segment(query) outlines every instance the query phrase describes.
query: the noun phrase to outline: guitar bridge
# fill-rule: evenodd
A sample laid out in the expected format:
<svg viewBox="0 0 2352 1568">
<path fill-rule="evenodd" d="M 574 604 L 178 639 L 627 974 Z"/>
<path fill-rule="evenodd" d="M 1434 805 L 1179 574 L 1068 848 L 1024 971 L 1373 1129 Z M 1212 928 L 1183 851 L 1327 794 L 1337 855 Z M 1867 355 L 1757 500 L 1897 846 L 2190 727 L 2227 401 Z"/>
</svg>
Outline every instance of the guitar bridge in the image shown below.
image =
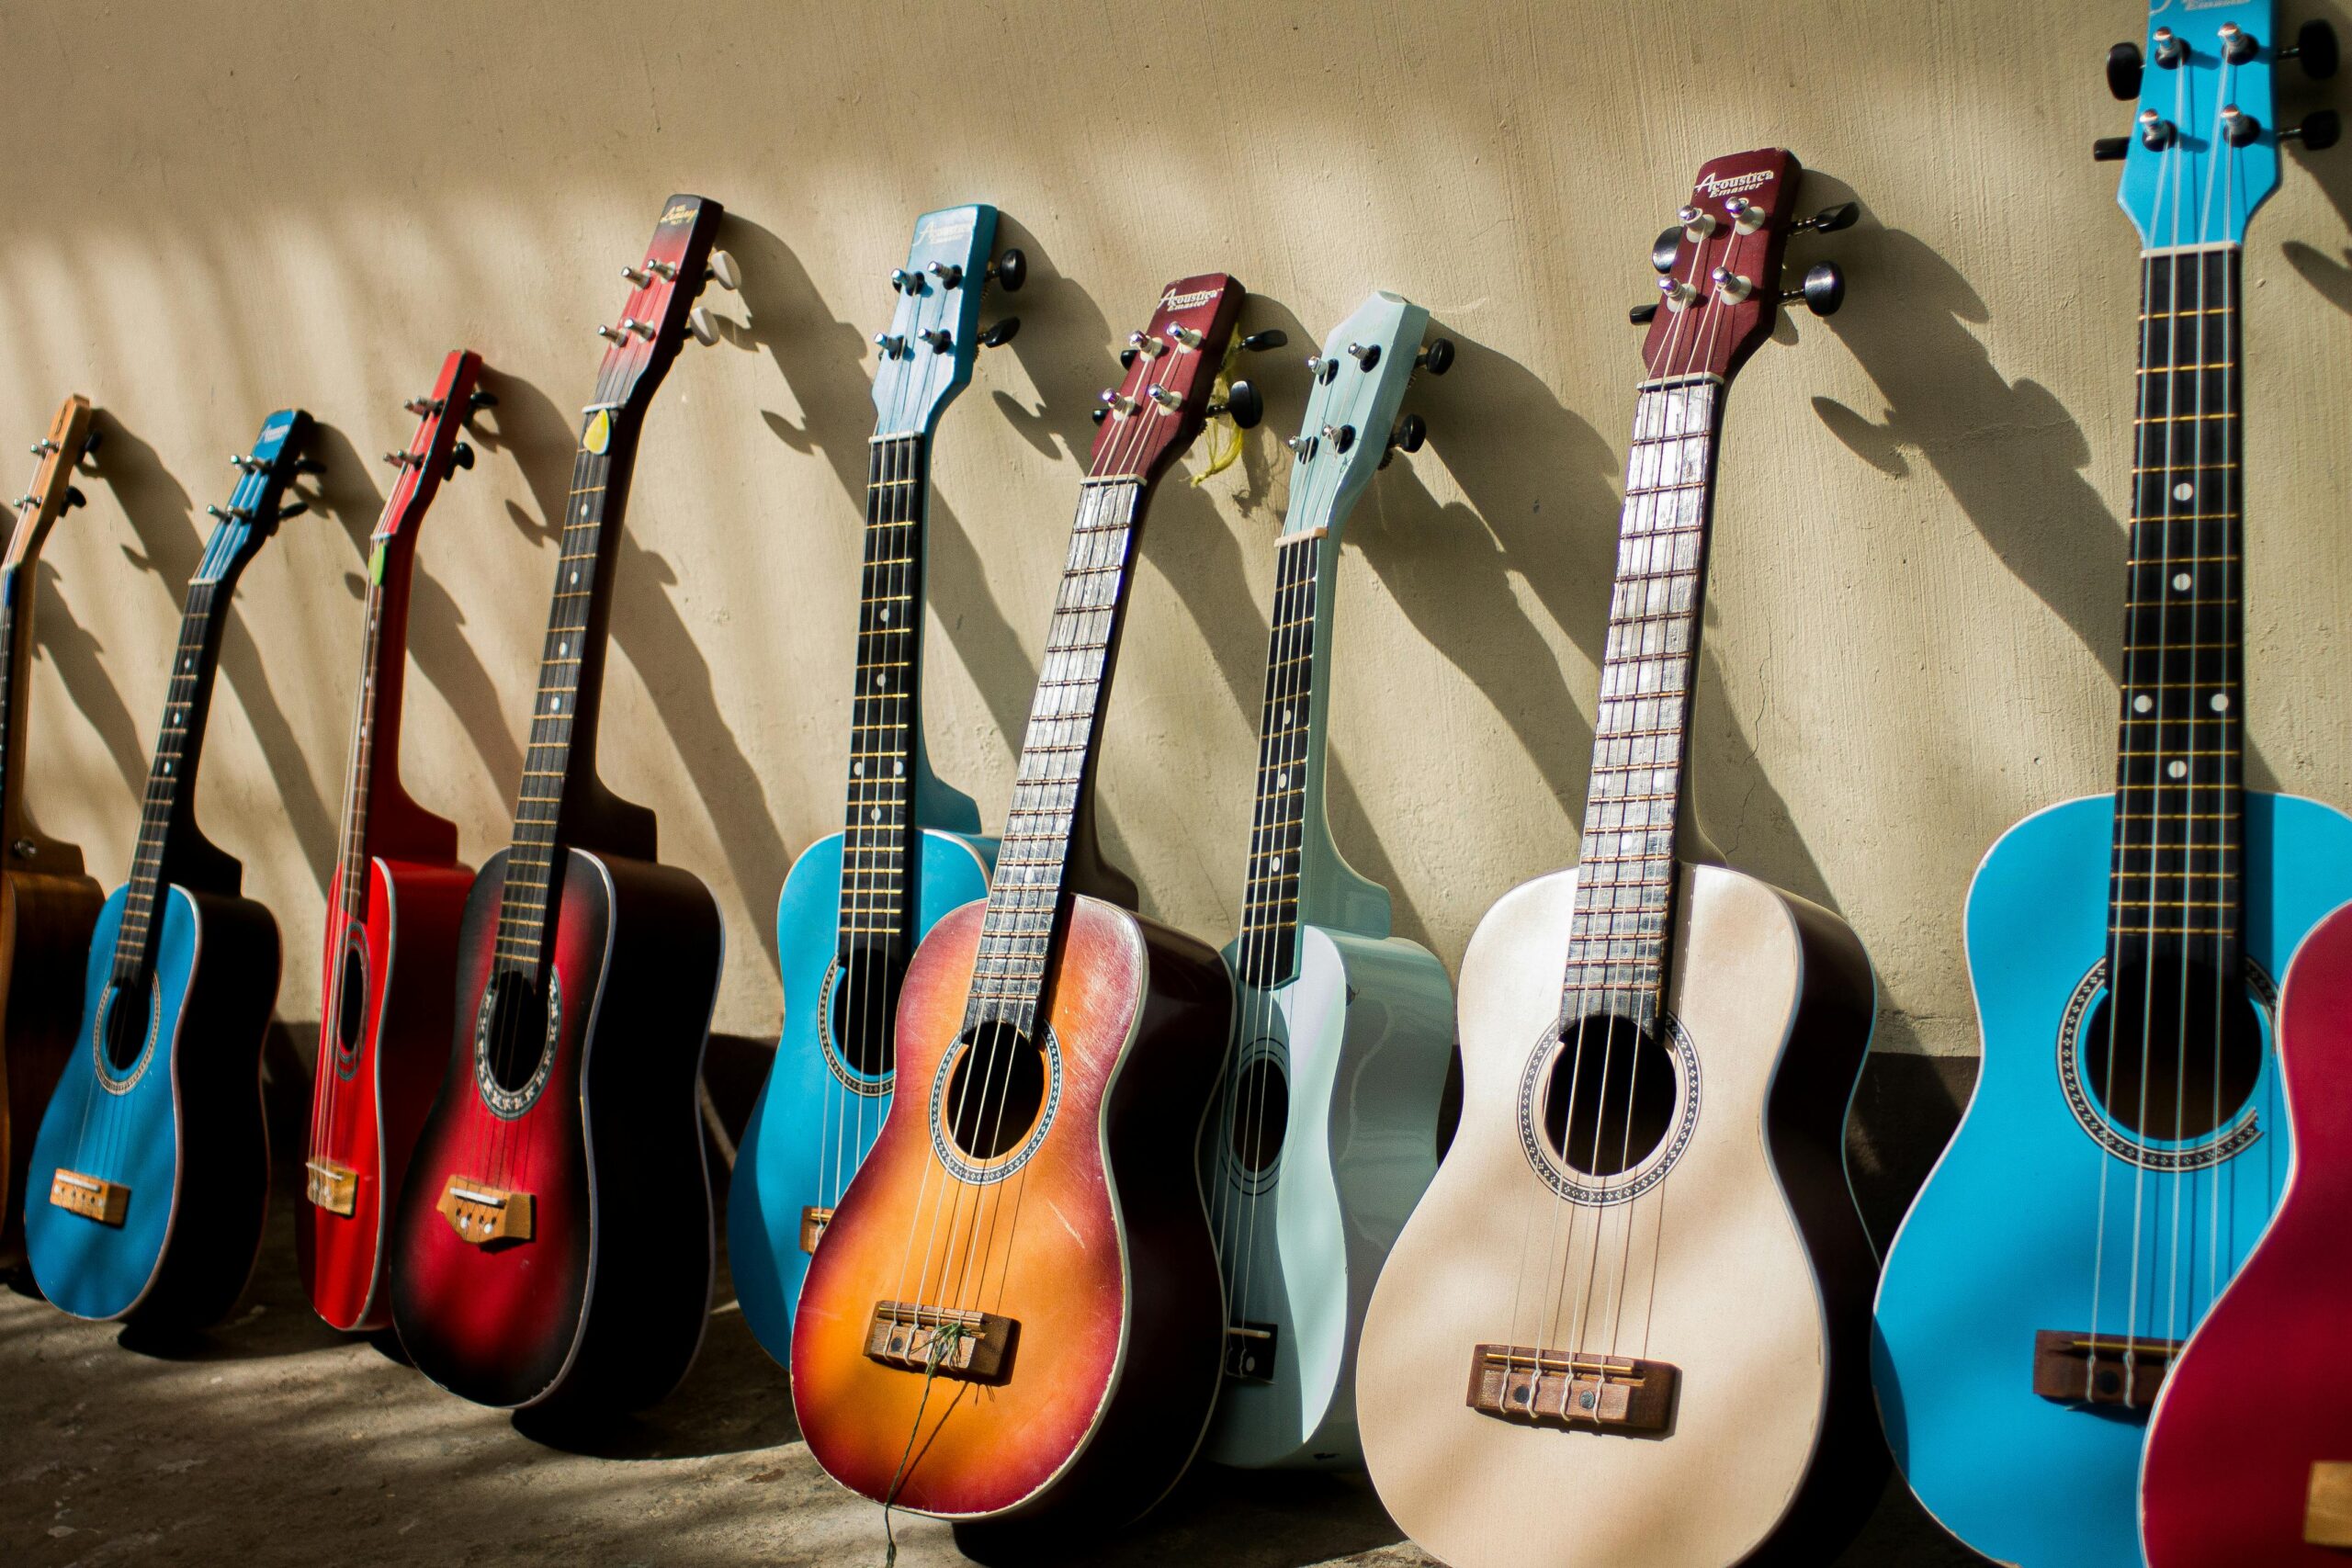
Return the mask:
<svg viewBox="0 0 2352 1568">
<path fill-rule="evenodd" d="M 54 1172 L 49 1196 L 50 1204 L 107 1225 L 117 1227 L 123 1225 L 130 1189 L 124 1185 L 60 1168 Z"/>
<path fill-rule="evenodd" d="M 1670 1426 L 1679 1374 L 1676 1367 L 1660 1361 L 1589 1355 L 1530 1347 L 1482 1343 L 1475 1348 L 1465 1404 L 1474 1410 L 1505 1419 L 1537 1425 L 1633 1434 L 1663 1434 Z"/>
<path fill-rule="evenodd" d="M 1224 1375 L 1238 1381 L 1263 1383 L 1272 1382 L 1277 1339 L 1277 1325 L 1266 1323 L 1240 1322 L 1228 1325 L 1225 1345 Z"/>
<path fill-rule="evenodd" d="M 535 1203 L 533 1196 L 526 1192 L 502 1190 L 452 1176 L 436 1205 L 461 1239 L 479 1247 L 499 1242 L 529 1240 L 534 1236 Z"/>
<path fill-rule="evenodd" d="M 2098 1406 L 2116 1406 L 2145 1412 L 2153 1404 L 2170 1367 L 2184 1347 L 2181 1340 L 2086 1335 L 2063 1331 L 2039 1331 L 2035 1337 L 2032 1384 L 2035 1394 L 2059 1404 Z"/>
<path fill-rule="evenodd" d="M 307 1163 L 306 1197 L 311 1204 L 329 1213 L 345 1217 L 351 1217 L 356 1212 L 356 1172 L 352 1168 L 331 1161 L 313 1159 Z"/>
<path fill-rule="evenodd" d="M 831 1207 L 808 1206 L 802 1209 L 799 1245 L 803 1253 L 813 1254 L 834 1213 Z"/>
<path fill-rule="evenodd" d="M 893 1301 L 877 1302 L 869 1327 L 864 1352 L 868 1358 L 900 1370 L 984 1382 L 1003 1381 L 1019 1327 L 1015 1320 L 990 1314 L 940 1308 Z"/>
</svg>

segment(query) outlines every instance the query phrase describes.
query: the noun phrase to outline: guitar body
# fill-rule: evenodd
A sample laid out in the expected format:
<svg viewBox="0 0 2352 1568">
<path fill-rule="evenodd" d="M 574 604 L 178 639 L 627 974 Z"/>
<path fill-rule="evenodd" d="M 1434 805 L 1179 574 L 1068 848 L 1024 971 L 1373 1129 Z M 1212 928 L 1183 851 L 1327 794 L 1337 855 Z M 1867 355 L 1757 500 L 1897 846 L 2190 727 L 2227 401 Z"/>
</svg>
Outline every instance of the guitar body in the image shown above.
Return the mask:
<svg viewBox="0 0 2352 1568">
<path fill-rule="evenodd" d="M 811 1452 L 832 1477 L 872 1498 L 895 1495 L 899 1506 L 956 1520 L 1012 1517 L 1120 1522 L 1145 1511 L 1176 1482 L 1200 1442 L 1220 1378 L 1222 1282 L 1192 1167 L 1230 1018 L 1231 992 L 1222 964 L 1206 945 L 1091 897 L 1074 898 L 1045 1019 L 1058 1063 L 1058 1084 L 1022 1144 L 1031 1156 L 1000 1183 L 998 1279 L 980 1305 L 1018 1324 L 1004 1377 L 994 1383 L 937 1378 L 925 1403 L 925 1375 L 869 1359 L 864 1349 L 877 1302 L 921 1289 L 906 1267 L 910 1237 L 933 1216 L 945 1177 L 934 1149 L 930 1098 L 944 1091 L 944 1065 L 963 1028 L 982 922 L 981 903 L 951 913 L 919 948 L 904 980 L 896 1032 L 899 1079 L 925 1090 L 898 1103 L 809 1266 L 793 1332 L 794 1407 Z"/>
<path fill-rule="evenodd" d="M 107 1012 L 121 998 L 112 983 L 112 963 L 127 891 L 119 888 L 107 900 L 95 924 L 75 1047 L 40 1125 L 25 1199 L 26 1246 L 36 1280 L 51 1302 L 74 1315 L 177 1330 L 202 1328 L 226 1316 L 245 1287 L 258 1253 L 268 1191 L 268 1147 L 260 1091 L 260 1055 L 279 978 L 279 945 L 275 919 L 257 902 L 172 884 L 159 901 L 154 964 L 136 1055 L 117 1067 L 102 1042 Z M 103 1223 L 49 1201 L 60 1168 L 128 1189 L 119 1224 Z"/>
<path fill-rule="evenodd" d="M 447 1071 L 409 1165 L 394 1221 L 391 1306 L 401 1341 L 418 1369 L 445 1388 L 484 1405 L 604 1413 L 639 1409 L 663 1397 L 684 1376 L 699 1345 L 713 1281 L 713 1227 L 698 1099 L 699 1071 L 720 969 L 722 935 L 717 907 L 699 879 L 672 866 L 572 848 L 566 852 L 549 947 L 552 1007 L 546 1049 L 519 1111 L 502 1118 L 488 1107 L 478 1074 L 476 1030 L 482 1018 L 508 852 L 494 856 L 475 879 L 458 936 L 457 1005 Z M 439 1208 L 451 1183 L 529 1193 L 535 1213 L 528 1240 L 467 1240 Z"/>
<path fill-rule="evenodd" d="M 297 1227 L 299 1272 L 313 1306 L 329 1325 L 346 1331 L 374 1331 L 390 1324 L 384 1263 L 392 1204 L 415 1141 L 441 1081 L 450 1038 L 458 935 L 472 874 L 466 867 L 376 857 L 369 863 L 372 883 L 364 920 L 345 919 L 340 872 L 327 897 L 328 936 L 321 996 L 339 998 L 345 1018 L 322 1020 L 317 1073 L 323 1089 L 314 1111 L 313 1140 L 352 1171 L 349 1213 L 312 1201 L 303 1202 Z"/>
<path fill-rule="evenodd" d="M 10 871 L 0 874 L 0 1258 L 17 1255 L 23 1243 L 22 1205 L 35 1131 L 74 1049 L 82 998 L 68 978 L 88 957 L 95 921 L 105 898 L 104 889 L 87 876 Z"/>
<path fill-rule="evenodd" d="M 2342 1500 L 2352 1468 L 2352 1381 L 2342 1357 L 2352 1325 L 2352 1247 L 2346 1247 L 2346 1219 L 2352 1214 L 2352 906 L 2323 919 L 2294 952 L 2278 1003 L 2278 1055 L 2294 1145 L 2287 1185 L 2273 1220 L 2176 1363 L 2152 1414 L 2140 1489 L 2143 1542 L 2151 1568 L 2235 1568 L 2239 1564 L 2340 1568 L 2352 1543 L 2352 1512 Z M 2332 1506 L 2317 1507 L 2321 1476 L 2329 1477 Z"/>
<path fill-rule="evenodd" d="M 2154 1146 L 2154 1158 L 2188 1159 L 2191 1169 L 2137 1169 L 2127 1141 L 2116 1155 L 2093 1139 L 2092 1122 L 2121 1141 L 2077 1066 L 2072 1089 L 2060 1073 L 2070 1031 L 2079 1060 L 2107 956 L 2113 802 L 2100 795 L 2053 806 L 2014 827 L 1989 852 L 1970 891 L 1965 930 L 1984 1043 L 1981 1074 L 1963 1122 L 1911 1209 L 1890 1251 L 1877 1304 L 1874 1375 L 1880 1409 L 1897 1461 L 1925 1507 L 1971 1547 L 2004 1562 L 2082 1568 L 2138 1564 L 2137 1498 L 2145 1412 L 2060 1404 L 2032 1392 L 2037 1332 L 2120 1334 L 2135 1292 L 2145 1323 L 2171 1314 L 2173 1337 L 2186 1337 L 2227 1278 L 2263 1232 L 2288 1173 L 2290 1149 L 2267 1008 L 2260 1074 L 2242 1111 L 2209 1137 Z M 2265 990 L 2308 929 L 2352 887 L 2352 819 L 2309 800 L 2247 791 L 2245 796 L 2245 947 L 2252 993 Z M 2185 1258 L 2176 1273 L 2149 1260 Z"/>
<path fill-rule="evenodd" d="M 1442 964 L 1416 943 L 1308 925 L 1301 928 L 1297 971 L 1291 982 L 1271 990 L 1237 985 L 1236 1029 L 1242 1043 L 1204 1130 L 1201 1165 L 1229 1284 L 1228 1320 L 1263 1325 L 1273 1333 L 1271 1381 L 1249 1368 L 1225 1381 L 1204 1453 L 1232 1465 L 1351 1468 L 1363 1462 L 1355 1415 L 1356 1341 L 1384 1258 L 1435 1172 L 1438 1118 L 1453 1037 L 1453 990 Z M 1238 943 L 1226 953 L 1229 971 L 1238 962 Z"/>
<path fill-rule="evenodd" d="M 1699 1095 L 1679 1067 L 1677 1110 L 1661 1145 L 1671 1177 L 1636 1199 L 1602 1208 L 1562 1200 L 1521 1149 L 1522 1102 L 1543 1091 L 1528 1069 L 1558 1025 L 1577 872 L 1566 871 L 1519 887 L 1487 913 L 1466 952 L 1460 986 L 1464 1088 L 1461 1124 L 1437 1176 L 1388 1257 L 1364 1325 L 1357 1390 L 1366 1461 L 1384 1504 L 1413 1540 L 1456 1568 L 1687 1568 L 1763 1561 L 1823 1562 L 1861 1520 L 1881 1487 L 1865 1371 L 1870 1253 L 1844 1178 L 1840 1130 L 1872 1026 L 1873 980 L 1860 947 L 1836 917 L 1732 870 L 1683 867 L 1668 1005 L 1698 1062 Z M 1669 1426 L 1650 1437 L 1538 1425 L 1476 1412 L 1465 1401 L 1476 1345 L 1510 1341 L 1525 1258 L 1546 1278 L 1555 1256 L 1599 1256 L 1600 1240 L 1628 1269 L 1614 1311 L 1596 1310 L 1581 1351 L 1645 1358 L 1680 1370 Z M 1568 1250 L 1544 1246 L 1544 1226 L 1556 1224 Z"/>
<path fill-rule="evenodd" d="M 773 1066 L 752 1111 L 732 1174 L 728 1215 L 729 1271 L 746 1323 L 771 1356 L 788 1359 L 794 1314 L 809 1257 L 802 1243 L 803 1210 L 831 1204 L 878 1134 L 890 1108 L 894 1077 L 863 1071 L 837 1043 L 842 834 L 836 832 L 809 846 L 796 861 L 778 902 L 776 938 L 785 999 L 785 1024 Z M 919 942 L 949 912 L 987 895 L 995 840 L 928 829 L 920 834 L 911 896 L 911 935 Z"/>
</svg>

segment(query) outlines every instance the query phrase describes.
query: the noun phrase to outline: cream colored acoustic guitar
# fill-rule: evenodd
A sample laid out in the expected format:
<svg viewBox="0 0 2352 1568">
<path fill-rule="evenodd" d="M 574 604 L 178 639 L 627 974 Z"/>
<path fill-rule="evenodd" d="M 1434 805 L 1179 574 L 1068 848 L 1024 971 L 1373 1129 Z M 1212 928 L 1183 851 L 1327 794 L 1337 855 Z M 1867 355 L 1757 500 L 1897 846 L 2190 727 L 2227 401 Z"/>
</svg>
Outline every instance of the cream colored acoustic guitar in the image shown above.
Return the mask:
<svg viewBox="0 0 2352 1568">
<path fill-rule="evenodd" d="M 1838 269 L 1820 263 L 1784 298 L 1777 281 L 1790 231 L 1845 227 L 1851 206 L 1792 223 L 1797 161 L 1767 149 L 1709 162 L 1678 222 L 1654 247 L 1662 306 L 1634 312 L 1647 321 L 1579 865 L 1518 888 L 1490 910 L 1472 941 L 1460 980 L 1463 1116 L 1451 1151 L 1390 1255 L 1369 1307 L 1359 1359 L 1358 1401 L 1366 1461 L 1383 1501 L 1411 1537 L 1454 1568 L 1697 1568 L 1782 1557 L 1826 1562 L 1867 1510 L 1885 1474 L 1866 1381 L 1871 1257 L 1844 1177 L 1840 1131 L 1872 1022 L 1873 976 L 1852 932 L 1817 906 L 1677 849 L 1721 409 L 1727 383 L 1792 299 L 1826 315 L 1843 295 Z"/>
</svg>

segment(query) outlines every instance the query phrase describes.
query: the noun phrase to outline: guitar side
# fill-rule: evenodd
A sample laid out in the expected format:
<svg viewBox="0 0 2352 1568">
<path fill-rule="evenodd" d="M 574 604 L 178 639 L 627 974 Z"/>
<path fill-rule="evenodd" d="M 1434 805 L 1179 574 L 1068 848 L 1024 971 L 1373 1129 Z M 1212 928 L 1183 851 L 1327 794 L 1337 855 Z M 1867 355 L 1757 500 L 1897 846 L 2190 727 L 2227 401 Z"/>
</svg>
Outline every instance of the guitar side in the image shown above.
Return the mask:
<svg viewBox="0 0 2352 1568">
<path fill-rule="evenodd" d="M 1965 926 L 1984 1048 L 1980 1076 L 1967 1112 L 1892 1245 L 1875 1311 L 1874 1382 L 1882 1417 L 1898 1465 L 1924 1506 L 1957 1537 L 1988 1556 L 2034 1568 L 2127 1568 L 2139 1562 L 2135 1503 L 2146 1413 L 2060 1404 L 2032 1392 L 2036 1333 L 2094 1328 L 2119 1331 L 2135 1295 L 2144 1314 L 2168 1311 L 2179 1337 L 2201 1319 L 2214 1294 L 2213 1263 L 2225 1281 L 2267 1224 L 2288 1171 L 2290 1147 L 2267 1009 L 2261 1071 L 2239 1120 L 2223 1126 L 2242 1145 L 2197 1169 L 2140 1171 L 2131 1158 L 2108 1154 L 2089 1128 L 2106 1124 L 2081 1074 L 2072 1099 L 2062 1073 L 2062 1032 L 2089 1015 L 2107 950 L 2113 799 L 2096 795 L 2054 806 L 2016 826 L 1991 849 L 1971 886 Z M 2245 954 L 2254 976 L 2274 977 L 2304 933 L 2352 885 L 2352 819 L 2309 800 L 2248 791 L 2245 800 Z M 2153 1260 L 2181 1258 L 2186 1289 L 2161 1295 Z"/>
<path fill-rule="evenodd" d="M 2343 1358 L 2347 1309 L 2352 1309 L 2352 1251 L 2344 1245 L 2344 1222 L 2352 1208 L 2352 907 L 2346 905 L 2323 919 L 2296 949 L 2280 992 L 2278 1049 L 2294 1146 L 2286 1189 L 2273 1221 L 2180 1355 L 2152 1414 L 2139 1492 L 2143 1546 L 2152 1568 L 2233 1568 L 2250 1562 L 2284 1568 L 2340 1568 L 2352 1538 L 2342 1506 L 2320 1505 L 2321 1478 L 2352 1472 L 2352 1383 Z"/>
<path fill-rule="evenodd" d="M 1248 1366 L 1225 1381 L 1204 1455 L 1219 1462 L 1243 1466 L 1355 1467 L 1363 1462 L 1355 1414 L 1356 1342 L 1382 1262 L 1435 1171 L 1438 1113 L 1453 1037 L 1452 986 L 1441 963 L 1416 942 L 1302 926 L 1298 975 L 1273 991 L 1237 986 L 1236 1029 L 1240 1046 L 1204 1131 L 1202 1167 L 1213 1222 L 1232 1284 L 1228 1319 L 1266 1325 L 1273 1334 L 1271 1380 Z M 1245 1077 L 1259 1062 L 1272 1062 L 1288 1088 L 1276 1163 L 1254 1171 L 1244 1152 L 1257 1134 Z M 1230 972 L 1238 946 L 1225 954 Z"/>
<path fill-rule="evenodd" d="M 802 1239 L 803 1210 L 831 1204 L 865 1157 L 890 1109 L 893 1080 L 857 1072 L 831 1044 L 833 991 L 842 973 L 838 958 L 842 834 L 836 832 L 810 845 L 795 863 L 779 899 L 775 933 L 785 998 L 785 1022 L 775 1056 L 746 1125 L 731 1179 L 727 1217 L 729 1269 L 744 1319 L 763 1348 L 779 1361 L 789 1360 L 793 1317 L 809 1258 Z M 919 942 L 949 911 L 986 896 L 996 849 L 992 839 L 924 829 L 916 860 L 912 933 Z"/>
<path fill-rule="evenodd" d="M 82 998 L 69 976 L 85 961 L 106 891 L 87 876 L 11 871 L 0 875 L 0 1258 L 20 1255 L 23 1244 L 22 1205 L 35 1134 L 51 1094 L 73 1055 Z"/>
<path fill-rule="evenodd" d="M 278 979 L 279 939 L 269 912 L 251 900 L 170 886 L 162 902 L 149 1029 L 140 1055 L 119 1073 L 104 1065 L 99 1032 L 126 889 L 110 895 L 95 925 L 75 1051 L 41 1119 L 24 1208 L 28 1257 L 44 1295 L 71 1314 L 179 1331 L 204 1327 L 228 1315 L 257 1259 L 267 1199 L 268 1156 L 260 1090 L 260 1052 Z M 71 1212 L 49 1201 L 60 1169 L 128 1189 L 118 1225 Z"/>
</svg>

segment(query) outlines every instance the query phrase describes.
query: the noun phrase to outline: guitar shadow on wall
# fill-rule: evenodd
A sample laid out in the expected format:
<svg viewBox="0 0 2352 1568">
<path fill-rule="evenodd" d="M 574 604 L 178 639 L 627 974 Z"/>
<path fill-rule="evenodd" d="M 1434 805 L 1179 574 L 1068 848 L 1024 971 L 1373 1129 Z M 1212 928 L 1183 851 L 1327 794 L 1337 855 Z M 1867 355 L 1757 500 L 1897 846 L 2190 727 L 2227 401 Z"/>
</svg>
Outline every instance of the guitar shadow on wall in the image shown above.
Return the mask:
<svg viewBox="0 0 2352 1568">
<path fill-rule="evenodd" d="M 420 555 L 412 571 L 409 657 L 452 709 L 489 773 L 502 789 L 519 775 L 521 757 L 500 707 L 495 683 L 467 637 L 464 613 L 446 589 L 428 572 Z M 386 499 L 373 482 L 366 458 L 339 429 L 320 425 L 313 446 L 326 467 L 317 480 L 317 502 L 352 541 L 361 569 L 345 574 L 345 584 L 355 604 L 364 601 L 372 533 Z M 435 511 L 448 512 L 462 474 L 437 499 Z M 496 438 L 469 423 L 465 438 L 481 446 Z M 437 815 L 450 815 L 450 803 L 428 799 L 421 804 Z M 496 417 L 476 414 L 477 423 Z"/>
<path fill-rule="evenodd" d="M 782 885 L 789 856 L 772 817 L 762 783 L 719 708 L 710 665 L 667 590 L 679 581 L 665 558 L 639 543 L 631 528 L 662 500 L 632 490 L 616 548 L 610 634 L 638 673 L 707 814 L 738 889 L 752 905 Z M 510 452 L 531 491 L 537 514 L 508 502 L 508 517 L 528 540 L 555 547 L 568 502 L 569 479 L 579 442 L 573 420 L 535 385 L 511 374 L 486 375 L 483 385 L 499 397 L 495 429 L 477 429 L 471 438 L 486 449 Z M 773 947 L 763 942 L 752 944 L 775 971 Z"/>
<path fill-rule="evenodd" d="M 37 567 L 35 638 L 36 656 L 46 656 L 55 668 L 74 705 L 99 738 L 129 793 L 135 797 L 143 792 L 146 764 L 139 726 L 104 667 L 105 645 L 75 617 L 62 588 L 60 575 L 45 558 Z"/>
<path fill-rule="evenodd" d="M 2352 314 L 2352 246 L 2338 243 L 2332 253 L 2301 240 L 2287 240 L 2280 247 L 2282 254 L 2316 292 L 2339 309 Z M 2340 142 L 2334 148 L 2313 152 L 2301 147 L 2282 157 L 2282 178 L 2291 178 L 2298 166 L 2308 173 L 2346 224 L 2352 224 L 2352 146 Z M 2352 119 L 2352 72 L 2340 72 L 2332 81 L 2312 83 L 2290 69 L 2278 74 L 2280 123 L 2296 123 L 2303 113 L 2324 107 L 2335 108 L 2346 119 Z M 2298 6 L 2296 17 L 2328 20 L 2341 39 L 2352 44 L 2352 19 L 2343 6 L 2329 1 Z"/>
</svg>

